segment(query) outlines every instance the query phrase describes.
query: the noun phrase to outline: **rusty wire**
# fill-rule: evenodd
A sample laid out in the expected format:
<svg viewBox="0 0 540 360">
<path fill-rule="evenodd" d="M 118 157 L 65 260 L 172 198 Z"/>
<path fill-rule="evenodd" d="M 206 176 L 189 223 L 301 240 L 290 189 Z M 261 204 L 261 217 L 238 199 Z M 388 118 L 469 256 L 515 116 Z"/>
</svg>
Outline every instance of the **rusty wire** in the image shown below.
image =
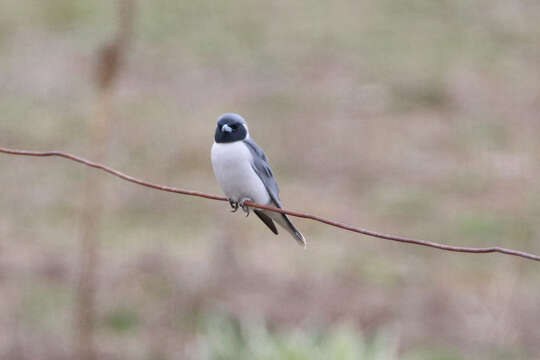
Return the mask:
<svg viewBox="0 0 540 360">
<path fill-rule="evenodd" d="M 453 246 L 410 238 L 385 234 L 380 233 L 344 224 L 313 215 L 259 204 L 251 202 L 246 202 L 247 206 L 283 213 L 291 216 L 309 219 L 342 229 L 361 234 L 373 237 L 403 243 L 412 244 L 434 248 L 446 251 L 465 253 L 483 254 L 484 253 L 499 253 L 523 258 L 535 261 L 540 261 L 540 256 L 521 251 L 499 247 L 487 247 L 481 248 Z M 163 191 L 215 200 L 228 201 L 226 197 L 213 195 L 201 192 L 188 190 L 154 184 L 128 175 L 99 163 L 93 162 L 71 154 L 57 151 L 42 152 L 11 149 L 0 147 L 0 153 L 29 156 L 42 157 L 56 156 L 65 158 L 95 168 L 100 169 L 124 180 L 147 187 Z"/>
</svg>

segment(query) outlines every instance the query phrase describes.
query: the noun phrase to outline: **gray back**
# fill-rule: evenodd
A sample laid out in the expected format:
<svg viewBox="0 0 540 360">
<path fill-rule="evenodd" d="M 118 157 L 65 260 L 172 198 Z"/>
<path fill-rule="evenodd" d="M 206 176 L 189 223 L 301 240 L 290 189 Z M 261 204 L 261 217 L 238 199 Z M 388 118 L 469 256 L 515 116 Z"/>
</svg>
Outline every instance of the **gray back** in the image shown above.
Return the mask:
<svg viewBox="0 0 540 360">
<path fill-rule="evenodd" d="M 279 190 L 277 182 L 275 179 L 271 168 L 264 152 L 252 139 L 248 138 L 243 140 L 244 144 L 246 144 L 252 155 L 253 159 L 252 163 L 252 167 L 262 181 L 266 188 L 270 196 L 276 205 L 281 208 L 282 207 L 280 202 L 279 195 Z"/>
</svg>

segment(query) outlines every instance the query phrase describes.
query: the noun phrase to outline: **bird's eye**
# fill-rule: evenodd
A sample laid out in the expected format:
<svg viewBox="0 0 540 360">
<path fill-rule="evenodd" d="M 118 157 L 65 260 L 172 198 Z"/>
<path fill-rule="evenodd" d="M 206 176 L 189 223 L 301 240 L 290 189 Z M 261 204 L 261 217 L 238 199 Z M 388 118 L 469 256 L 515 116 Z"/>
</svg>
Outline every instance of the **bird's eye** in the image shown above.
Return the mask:
<svg viewBox="0 0 540 360">
<path fill-rule="evenodd" d="M 238 128 L 238 125 L 236 124 L 232 124 L 231 127 L 234 131 L 235 130 Z"/>
</svg>

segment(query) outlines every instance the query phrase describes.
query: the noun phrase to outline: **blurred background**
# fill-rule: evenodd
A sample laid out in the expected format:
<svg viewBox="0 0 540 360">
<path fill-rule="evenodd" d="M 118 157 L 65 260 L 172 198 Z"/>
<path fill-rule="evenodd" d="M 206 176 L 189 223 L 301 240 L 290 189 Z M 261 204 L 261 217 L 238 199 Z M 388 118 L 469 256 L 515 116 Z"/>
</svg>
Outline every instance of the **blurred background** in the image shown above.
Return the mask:
<svg viewBox="0 0 540 360">
<path fill-rule="evenodd" d="M 461 246 L 502 246 L 540 254 L 540 118 L 540 3 L 536 1 L 481 0 L 335 1 L 141 1 L 123 15 L 115 1 L 1 0 L 0 21 L 0 146 L 32 150 L 61 150 L 100 161 L 136 177 L 166 185 L 220 194 L 208 159 L 217 117 L 224 112 L 238 112 L 248 120 L 253 139 L 266 151 L 280 185 L 282 201 L 288 209 L 304 211 L 373 230 Z M 0 359 L 537 359 L 540 352 L 540 269 L 537 263 L 507 256 L 455 254 L 368 238 L 302 219 L 293 220 L 309 241 L 305 252 L 287 234 L 273 235 L 258 219 L 230 213 L 226 203 L 176 195 L 143 188 L 62 159 L 18 157 L 0 154 Z"/>
</svg>

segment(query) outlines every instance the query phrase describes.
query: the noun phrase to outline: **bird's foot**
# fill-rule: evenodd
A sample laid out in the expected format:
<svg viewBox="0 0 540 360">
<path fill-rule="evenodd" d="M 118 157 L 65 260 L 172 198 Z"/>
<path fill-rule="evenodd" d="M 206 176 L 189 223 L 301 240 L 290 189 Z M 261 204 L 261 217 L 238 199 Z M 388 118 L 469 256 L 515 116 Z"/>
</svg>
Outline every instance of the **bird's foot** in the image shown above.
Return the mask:
<svg viewBox="0 0 540 360">
<path fill-rule="evenodd" d="M 250 213 L 250 209 L 249 208 L 245 203 L 247 202 L 251 202 L 253 200 L 249 198 L 243 198 L 239 203 L 239 205 L 242 209 L 244 212 L 246 217 L 248 217 Z"/>
<path fill-rule="evenodd" d="M 231 200 L 233 199 L 228 199 L 230 205 L 232 209 L 231 212 L 233 212 L 233 213 L 237 211 L 239 207 L 239 203 L 235 201 Z"/>
</svg>

